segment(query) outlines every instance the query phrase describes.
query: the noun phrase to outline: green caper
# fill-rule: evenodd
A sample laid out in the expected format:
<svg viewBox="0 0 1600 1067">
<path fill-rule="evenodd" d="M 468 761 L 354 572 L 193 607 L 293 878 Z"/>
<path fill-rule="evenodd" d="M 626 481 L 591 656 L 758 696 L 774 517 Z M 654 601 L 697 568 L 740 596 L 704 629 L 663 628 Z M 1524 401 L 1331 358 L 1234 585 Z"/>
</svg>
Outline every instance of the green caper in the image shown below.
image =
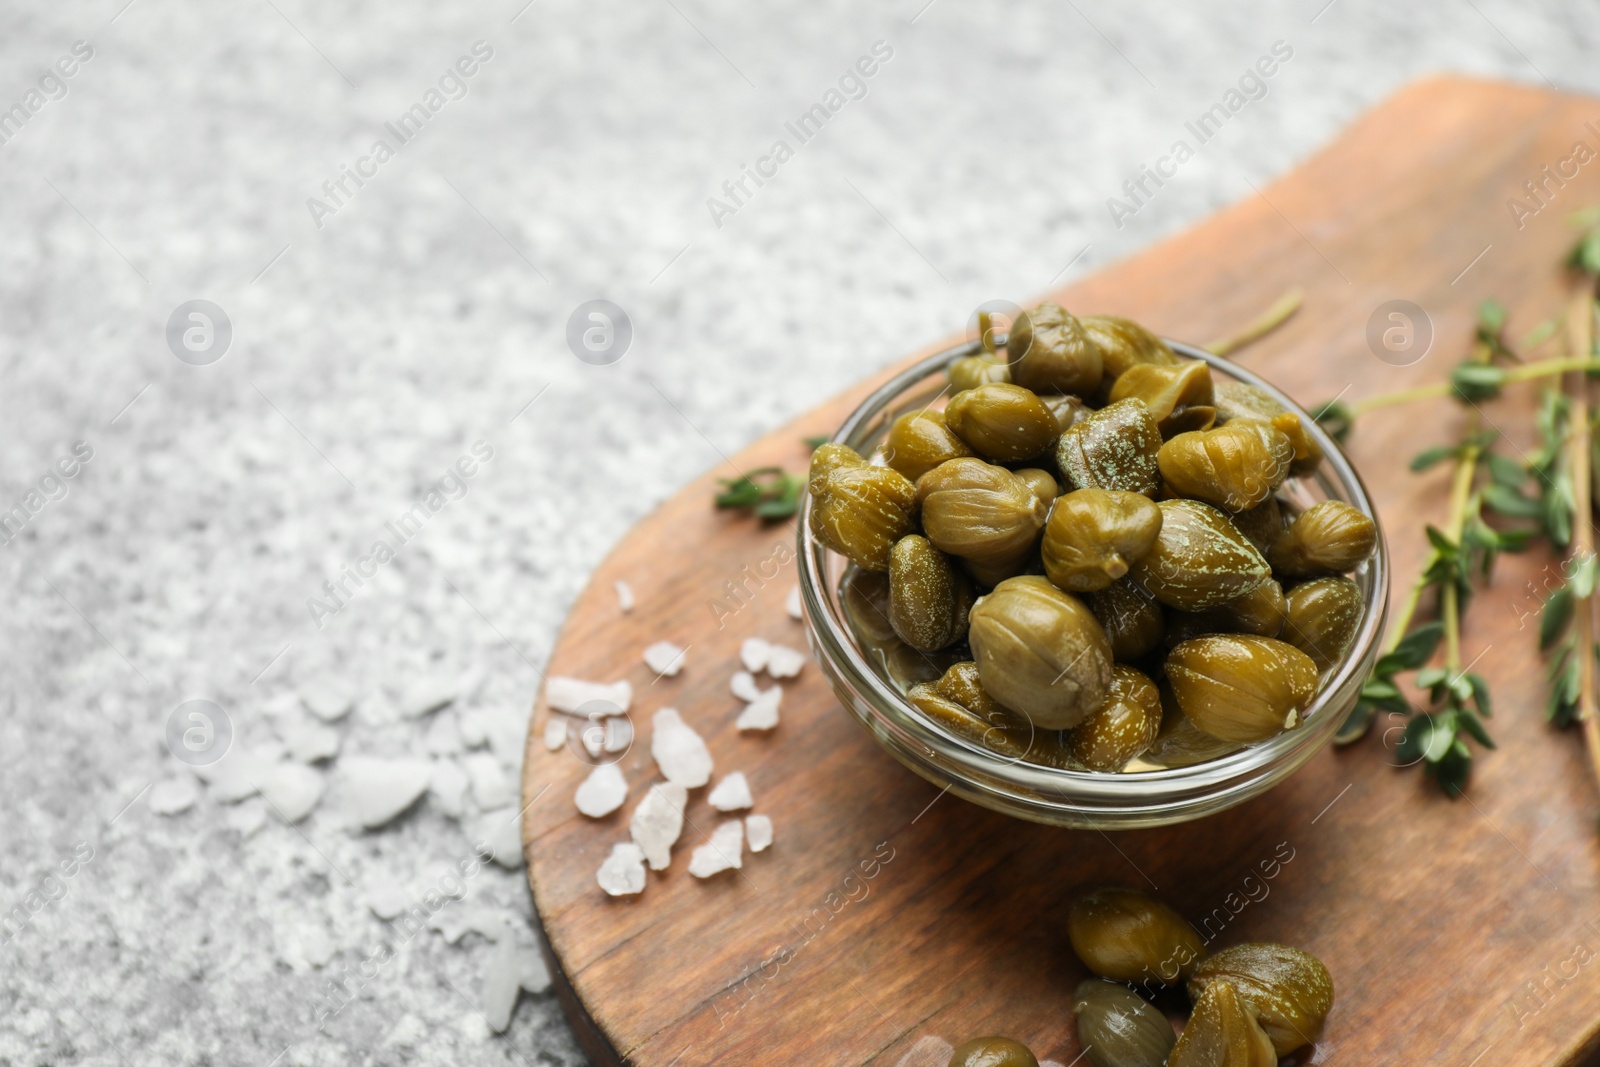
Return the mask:
<svg viewBox="0 0 1600 1067">
<path fill-rule="evenodd" d="M 946 729 L 1013 761 L 1022 761 L 1063 769 L 1078 767 L 1057 731 L 1035 730 L 1027 721 L 1010 715 L 991 700 L 987 701 L 988 711 L 968 705 L 941 691 L 941 683 L 920 683 L 907 690 L 907 698 L 918 710 Z"/>
<path fill-rule="evenodd" d="M 1172 1027 L 1163 1013 L 1122 984 L 1102 979 L 1088 979 L 1077 987 L 1073 1005 L 1078 1041 L 1085 1051 L 1085 1057 L 1093 1067 L 1163 1067 L 1175 1041 Z"/>
<path fill-rule="evenodd" d="M 1036 728 L 1046 730 L 1071 728 L 1086 718 L 1103 703 L 1111 680 L 1111 650 L 1102 627 L 1084 604 L 1037 575 L 1006 578 L 975 604 L 969 615 L 969 639 L 984 688 L 1004 706 L 1028 718 Z"/>
<path fill-rule="evenodd" d="M 1200 611 L 1221 605 L 1249 593 L 1269 580 L 1272 572 L 1259 552 L 1250 544 L 1222 512 L 1204 502 L 1182 499 L 1160 501 L 1163 518 L 1154 549 L 1133 565 L 1130 574 L 1134 581 L 1163 604 L 1185 611 Z"/>
<path fill-rule="evenodd" d="M 923 474 L 949 459 L 972 456 L 976 453 L 948 427 L 943 412 L 925 409 L 903 414 L 892 423 L 885 442 L 884 455 L 887 464 L 914 482 Z"/>
<path fill-rule="evenodd" d="M 1003 1037 L 982 1037 L 965 1042 L 953 1050 L 948 1067 L 1038 1067 L 1038 1061 L 1031 1051 L 1022 1043 Z"/>
<path fill-rule="evenodd" d="M 1123 317 L 1094 315 L 1080 318 L 1082 329 L 1101 350 L 1104 376 L 1101 388 L 1120 377 L 1127 369 L 1136 364 L 1178 365 L 1180 361 L 1165 341 L 1139 323 Z"/>
<path fill-rule="evenodd" d="M 876 646 L 884 642 L 898 639 L 889 618 L 890 592 L 889 580 L 886 573 L 852 569 L 843 583 L 842 607 L 847 621 L 858 641 L 865 645 Z"/>
<path fill-rule="evenodd" d="M 841 443 L 829 441 L 820 445 L 812 452 L 808 478 L 808 488 L 813 496 L 820 496 L 823 483 L 827 476 L 837 469 L 864 467 L 868 465 L 866 460 L 852 448 Z"/>
<path fill-rule="evenodd" d="M 1169 684 L 1160 687 L 1163 716 L 1160 730 L 1155 741 L 1141 758 L 1141 762 L 1160 767 L 1182 767 L 1210 761 L 1235 752 L 1243 746 L 1239 743 L 1221 740 L 1201 731 L 1179 710 Z"/>
<path fill-rule="evenodd" d="M 1064 432 L 1076 423 L 1090 416 L 1094 413 L 1081 398 L 1070 394 L 1046 394 L 1039 397 L 1052 412 L 1056 419 L 1058 430 Z"/>
<path fill-rule="evenodd" d="M 925 538 L 919 535 L 908 535 L 896 543 L 892 549 L 889 567 L 890 588 L 889 619 L 897 635 L 914 648 L 924 652 L 933 652 L 948 646 L 961 638 L 967 630 L 967 615 L 973 600 L 973 593 L 969 579 Z"/>
<path fill-rule="evenodd" d="M 1285 526 L 1281 505 L 1276 496 L 1269 496 L 1260 505 L 1230 516 L 1232 523 L 1264 557 Z"/>
<path fill-rule="evenodd" d="M 1308 655 L 1320 670 L 1326 670 L 1342 657 L 1353 641 L 1361 620 L 1363 599 L 1359 586 L 1348 577 L 1337 576 L 1315 579 L 1296 586 L 1287 595 L 1287 612 L 1283 638 Z"/>
<path fill-rule="evenodd" d="M 1166 676 L 1180 710 L 1197 728 L 1221 740 L 1248 743 L 1264 740 L 1299 724 L 1301 714 L 1310 704 L 1318 685 L 1318 672 L 1310 657 L 1285 641 L 1248 635 L 1217 634 L 1190 639 L 1174 648 L 1166 660 Z"/>
<path fill-rule="evenodd" d="M 1269 423 L 1251 419 L 1238 419 L 1213 429 L 1181 433 L 1166 441 L 1158 453 L 1158 466 L 1167 485 L 1181 496 L 1202 500 L 1234 513 L 1260 506 L 1287 477 L 1294 454 L 1289 438 Z"/>
<path fill-rule="evenodd" d="M 1113 667 L 1112 679 L 1105 702 L 1084 722 L 1068 732 L 1066 742 L 1073 756 L 1089 769 L 1104 772 L 1119 771 L 1131 760 L 1140 755 L 1155 741 L 1162 719 L 1159 693 L 1154 683 L 1139 671 L 1119 665 Z"/>
<path fill-rule="evenodd" d="M 1342 501 L 1326 500 L 1303 511 L 1276 539 L 1267 555 L 1275 571 L 1290 577 L 1306 577 L 1344 572 L 1354 568 L 1371 555 L 1376 543 L 1377 533 L 1373 520 L 1356 508 Z"/>
<path fill-rule="evenodd" d="M 1030 561 L 1048 511 L 1028 482 L 1006 469 L 975 458 L 963 458 L 945 462 L 920 478 L 915 489 L 925 534 L 937 549 L 985 567 L 1024 569 Z"/>
<path fill-rule="evenodd" d="M 1017 463 L 1046 454 L 1060 433 L 1054 414 L 1034 392 L 1015 384 L 988 384 L 955 394 L 945 410 L 945 420 L 950 429 L 980 455 L 995 463 Z"/>
<path fill-rule="evenodd" d="M 827 547 L 847 557 L 864 569 L 880 571 L 888 569 L 890 552 L 895 542 L 911 532 L 914 526 L 916 487 L 899 472 L 887 467 L 845 465 L 827 472 L 821 479 L 820 490 L 815 490 L 811 516 L 814 534 Z"/>
<path fill-rule="evenodd" d="M 1205 947 L 1197 931 L 1170 907 L 1139 892 L 1118 888 L 1100 888 L 1077 898 L 1068 911 L 1068 934 L 1074 950 L 1091 972 L 1116 981 L 1168 984 L 1189 978 L 1202 957 Z"/>
<path fill-rule="evenodd" d="M 1215 379 L 1213 385 L 1213 395 L 1217 421 L 1219 425 L 1238 418 L 1244 418 L 1269 421 L 1280 415 L 1288 413 L 1288 409 L 1263 389 L 1226 377 Z"/>
<path fill-rule="evenodd" d="M 1323 451 L 1307 428 L 1305 421 L 1298 414 L 1286 412 L 1270 419 L 1271 424 L 1288 438 L 1294 451 L 1290 471 L 1291 476 L 1303 477 L 1313 474 L 1321 463 Z"/>
<path fill-rule="evenodd" d="M 1255 590 L 1217 607 L 1198 613 L 1172 612 L 1168 620 L 1167 637 L 1169 643 L 1175 645 L 1192 637 L 1220 633 L 1236 633 L 1278 638 L 1284 629 L 1287 612 L 1286 598 L 1277 580 L 1270 579 Z"/>
<path fill-rule="evenodd" d="M 1061 435 L 1057 445 L 1057 462 L 1066 484 L 1073 489 L 1096 488 L 1134 492 L 1154 496 L 1161 486 L 1157 457 L 1162 441 L 1157 425 L 1141 400 L 1130 399 L 1111 404 L 1076 422 Z"/>
<path fill-rule="evenodd" d="M 1129 567 L 1152 551 L 1162 524 L 1162 510 L 1145 495 L 1117 490 L 1079 489 L 1057 499 L 1049 514 L 1041 545 L 1043 564 L 1049 579 L 1061 589 L 1073 592 L 1092 592 L 1104 589 L 1128 573 Z"/>
<path fill-rule="evenodd" d="M 1109 399 L 1113 402 L 1136 397 L 1144 402 L 1163 436 L 1209 428 L 1215 423 L 1214 391 L 1209 366 L 1195 359 L 1173 367 L 1147 363 L 1132 366 L 1118 378 L 1110 390 Z"/>
<path fill-rule="evenodd" d="M 1140 659 L 1159 645 L 1165 630 L 1165 619 L 1161 608 L 1152 598 L 1129 579 L 1123 579 L 1102 590 L 1089 595 L 1089 605 L 1106 632 L 1116 662 L 1128 662 Z"/>
<path fill-rule="evenodd" d="M 1087 395 L 1099 385 L 1103 374 L 1102 353 L 1077 319 L 1059 305 L 1045 303 L 1018 316 L 1008 337 L 1007 350 L 1013 382 L 1041 393 L 1054 392 Z"/>
<path fill-rule="evenodd" d="M 1238 990 L 1227 981 L 1218 981 L 1210 984 L 1195 1001 L 1194 1009 L 1184 1029 L 1175 1042 L 1167 1062 L 1167 1067 L 1277 1067 L 1277 1058 L 1273 1042 L 1257 1020 L 1257 1015 Z"/>
<path fill-rule="evenodd" d="M 1197 1004 L 1218 985 L 1232 985 L 1241 1000 L 1256 1013 L 1278 1056 L 1317 1041 L 1334 998 L 1332 977 L 1319 959 L 1301 950 L 1275 943 L 1245 943 L 1225 949 L 1204 961 L 1189 980 L 1188 991 Z"/>
<path fill-rule="evenodd" d="M 940 695 L 961 705 L 987 721 L 994 722 L 1007 718 L 1016 718 L 983 689 L 977 665 L 974 661 L 968 660 L 951 665 L 937 681 L 936 688 Z"/>
<path fill-rule="evenodd" d="M 950 366 L 947 373 L 953 392 L 957 393 L 986 384 L 1011 382 L 1010 363 L 1002 358 L 985 355 L 965 357 L 955 360 Z"/>
<path fill-rule="evenodd" d="M 949 665 L 967 655 L 968 651 L 960 645 L 934 653 L 923 653 L 904 643 L 896 636 L 872 649 L 872 656 L 881 666 L 881 672 L 903 692 L 907 692 L 916 685 L 935 682 Z"/>
<path fill-rule="evenodd" d="M 1012 472 L 1027 483 L 1040 501 L 1048 510 L 1059 494 L 1059 486 L 1054 477 L 1047 471 L 1040 468 L 1021 468 Z"/>
</svg>

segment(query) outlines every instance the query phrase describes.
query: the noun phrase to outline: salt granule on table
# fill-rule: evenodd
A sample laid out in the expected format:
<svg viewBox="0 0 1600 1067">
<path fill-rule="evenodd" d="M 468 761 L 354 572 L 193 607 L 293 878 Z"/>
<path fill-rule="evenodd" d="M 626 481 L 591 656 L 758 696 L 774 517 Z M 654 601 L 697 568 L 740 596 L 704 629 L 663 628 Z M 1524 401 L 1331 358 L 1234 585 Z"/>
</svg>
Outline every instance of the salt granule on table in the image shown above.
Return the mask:
<svg viewBox="0 0 1600 1067">
<path fill-rule="evenodd" d="M 148 797 L 148 804 L 151 810 L 157 814 L 170 816 L 182 813 L 192 806 L 198 798 L 198 787 L 193 777 L 186 774 L 181 776 L 157 783 L 150 790 Z"/>
<path fill-rule="evenodd" d="M 563 712 L 583 714 L 622 714 L 630 708 L 632 696 L 632 685 L 626 680 L 610 683 L 597 683 L 569 677 L 553 676 L 547 680 L 545 688 L 546 699 L 551 708 Z M 591 704 L 600 706 L 584 707 Z"/>
<path fill-rule="evenodd" d="M 430 786 L 434 769 L 432 761 L 415 759 L 385 759 L 369 757 L 345 757 L 340 760 L 338 770 L 342 806 L 353 822 L 367 829 L 375 829 L 388 823 L 408 809 Z"/>
<path fill-rule="evenodd" d="M 761 671 L 766 668 L 771 647 L 765 640 L 757 637 L 745 638 L 740 647 L 739 654 L 740 659 L 746 670 L 753 674 Z"/>
<path fill-rule="evenodd" d="M 736 728 L 742 731 L 751 730 L 770 730 L 779 723 L 779 708 L 782 697 L 782 690 L 776 685 L 758 695 L 758 699 L 748 704 L 736 721 Z"/>
<path fill-rule="evenodd" d="M 684 655 L 687 650 L 667 641 L 659 641 L 644 649 L 643 658 L 648 667 L 659 675 L 670 677 L 676 676 L 684 666 Z"/>
<path fill-rule="evenodd" d="M 738 698 L 748 703 L 760 699 L 763 692 L 759 687 L 752 673 L 742 670 L 735 673 L 730 680 L 730 691 Z"/>
<path fill-rule="evenodd" d="M 632 611 L 635 605 L 635 597 L 630 585 L 626 581 L 618 580 L 613 584 L 618 600 L 620 609 L 624 614 Z"/>
<path fill-rule="evenodd" d="M 282 820 L 290 824 L 297 823 L 311 813 L 322 797 L 324 786 L 323 778 L 317 771 L 298 763 L 280 762 L 267 770 L 257 783 L 261 794 Z"/>
<path fill-rule="evenodd" d="M 706 878 L 726 870 L 740 868 L 742 864 L 743 823 L 736 819 L 723 822 L 713 833 L 707 843 L 696 848 L 689 863 L 689 873 L 698 878 Z"/>
<path fill-rule="evenodd" d="M 631 745 L 634 734 L 631 720 L 625 717 L 619 718 L 614 717 L 605 719 L 602 748 L 604 752 L 616 754 L 627 751 Z"/>
<path fill-rule="evenodd" d="M 708 800 L 712 807 L 719 811 L 728 812 L 751 807 L 753 803 L 753 797 L 747 780 L 743 772 L 733 772 L 722 779 L 710 792 Z"/>
<path fill-rule="evenodd" d="M 575 802 L 578 809 L 584 815 L 595 818 L 603 817 L 618 809 L 626 798 L 627 784 L 620 768 L 615 764 L 607 764 L 594 768 L 575 793 Z"/>
<path fill-rule="evenodd" d="M 773 836 L 773 829 L 770 817 L 765 815 L 752 815 L 745 818 L 745 825 L 747 837 L 750 848 L 753 853 L 762 852 L 771 845 Z"/>
<path fill-rule="evenodd" d="M 770 648 L 767 664 L 767 673 L 774 678 L 793 678 L 799 674 L 807 659 L 806 652 L 779 644 L 772 644 Z"/>
<path fill-rule="evenodd" d="M 354 696 L 348 688 L 333 680 L 321 679 L 302 686 L 299 691 L 300 702 L 314 715 L 325 722 L 337 721 L 350 711 L 354 703 Z"/>
<path fill-rule="evenodd" d="M 652 717 L 651 753 L 665 778 L 689 788 L 703 786 L 709 781 L 713 766 L 712 758 L 701 736 L 684 723 L 678 711 L 672 708 L 661 708 Z"/>
<path fill-rule="evenodd" d="M 638 845 L 630 841 L 616 843 L 607 859 L 601 865 L 597 873 L 597 882 L 608 895 L 615 896 L 633 895 L 642 892 L 646 884 L 645 854 Z"/>
<path fill-rule="evenodd" d="M 786 612 L 792 619 L 799 620 L 803 619 L 803 613 L 799 585 L 792 587 L 787 597 L 785 605 Z"/>
<path fill-rule="evenodd" d="M 544 744 L 549 751 L 558 751 L 565 745 L 567 738 L 567 725 L 565 720 L 553 717 L 547 722 L 544 733 Z"/>
<path fill-rule="evenodd" d="M 398 707 L 402 717 L 409 719 L 419 718 L 454 701 L 459 691 L 459 679 L 456 675 L 442 674 L 420 679 L 408 686 L 400 699 Z"/>
<path fill-rule="evenodd" d="M 687 803 L 687 789 L 680 784 L 666 782 L 653 785 L 636 808 L 630 822 L 630 835 L 642 851 L 652 869 L 663 870 L 669 865 L 671 848 L 680 837 L 684 820 L 684 809 Z"/>
</svg>

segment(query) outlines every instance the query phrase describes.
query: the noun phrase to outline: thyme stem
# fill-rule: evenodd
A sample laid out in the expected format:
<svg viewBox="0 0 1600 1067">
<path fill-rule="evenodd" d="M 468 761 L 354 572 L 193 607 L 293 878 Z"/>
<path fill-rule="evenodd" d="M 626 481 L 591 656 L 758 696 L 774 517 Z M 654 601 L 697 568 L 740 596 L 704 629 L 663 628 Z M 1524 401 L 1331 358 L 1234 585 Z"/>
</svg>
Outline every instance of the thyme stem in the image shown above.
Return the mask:
<svg viewBox="0 0 1600 1067">
<path fill-rule="evenodd" d="M 1452 396 L 1455 388 L 1451 382 L 1441 382 L 1423 386 L 1382 394 L 1352 402 L 1348 406 L 1352 415 L 1359 415 L 1370 411 L 1420 400 Z M 1531 363 L 1505 371 L 1503 381 L 1506 385 L 1576 371 L 1600 370 L 1600 359 L 1561 357 Z"/>
<path fill-rule="evenodd" d="M 1235 333 L 1213 341 L 1203 346 L 1206 351 L 1219 356 L 1227 356 L 1266 335 L 1286 321 L 1300 308 L 1304 295 L 1303 288 L 1296 286 L 1285 293 L 1257 318 Z"/>
<path fill-rule="evenodd" d="M 1590 467 L 1591 443 L 1587 375 L 1580 371 L 1573 375 L 1571 426 L 1569 460 L 1573 486 L 1575 520 L 1572 558 L 1581 561 L 1593 555 L 1594 545 Z M 1598 783 L 1600 779 L 1600 713 L 1597 714 L 1592 595 L 1578 595 L 1574 601 L 1574 624 L 1579 675 L 1578 717 L 1582 725 L 1587 750 Z M 1593 299 L 1587 289 L 1575 305 L 1569 320 L 1569 336 L 1572 349 L 1583 357 L 1592 354 L 1594 315 Z"/>
</svg>

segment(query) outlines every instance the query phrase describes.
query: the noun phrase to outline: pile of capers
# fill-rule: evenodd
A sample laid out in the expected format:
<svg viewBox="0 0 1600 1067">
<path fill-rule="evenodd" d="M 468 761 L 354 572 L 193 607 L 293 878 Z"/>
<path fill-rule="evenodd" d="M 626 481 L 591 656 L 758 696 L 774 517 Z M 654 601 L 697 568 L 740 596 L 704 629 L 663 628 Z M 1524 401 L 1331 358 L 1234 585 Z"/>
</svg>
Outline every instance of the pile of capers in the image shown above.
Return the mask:
<svg viewBox="0 0 1600 1067">
<path fill-rule="evenodd" d="M 1243 943 L 1208 956 L 1199 933 L 1170 907 L 1136 891 L 1108 887 L 1081 895 L 1069 909 L 1068 932 L 1073 948 L 1087 967 L 1099 976 L 1078 985 L 1072 1009 L 1084 1057 L 1095 1067 L 1276 1067 L 1280 1057 L 1319 1040 L 1333 1000 L 1333 981 L 1325 966 L 1309 953 L 1276 943 Z M 956 1047 L 948 1067 L 1037 1067 L 1037 1060 L 1026 1046 L 1005 1037 L 984 1037 Z M 1182 1031 L 1176 1034 L 1166 1015 L 1131 986 L 1153 995 L 1184 984 L 1193 1009 Z"/>
<path fill-rule="evenodd" d="M 1259 388 L 1213 377 L 1206 362 L 1178 357 L 1158 336 L 1127 318 L 1073 315 L 1048 302 L 1018 316 L 1003 351 L 957 359 L 949 368 L 949 403 L 900 414 L 871 460 L 836 442 L 815 449 L 809 479 L 813 536 L 852 561 L 841 593 L 856 639 L 921 712 L 957 735 L 1011 758 L 1067 769 L 1112 772 L 1182 766 L 1213 759 L 1298 726 L 1327 672 L 1349 649 L 1364 614 L 1361 588 L 1347 575 L 1373 552 L 1378 532 L 1370 518 L 1345 502 L 1323 501 L 1298 512 L 1279 494 L 1286 481 L 1315 473 L 1323 454 L 1301 419 Z"/>
</svg>

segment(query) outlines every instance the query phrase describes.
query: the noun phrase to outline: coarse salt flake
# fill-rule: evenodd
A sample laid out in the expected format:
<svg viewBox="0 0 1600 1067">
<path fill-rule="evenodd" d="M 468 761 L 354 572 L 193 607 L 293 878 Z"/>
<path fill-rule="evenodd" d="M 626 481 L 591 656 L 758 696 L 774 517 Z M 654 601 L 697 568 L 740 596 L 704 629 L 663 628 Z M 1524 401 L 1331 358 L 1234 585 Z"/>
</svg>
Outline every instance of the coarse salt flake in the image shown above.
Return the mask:
<svg viewBox="0 0 1600 1067">
<path fill-rule="evenodd" d="M 558 751 L 566 744 L 568 733 L 567 724 L 565 720 L 552 717 L 547 723 L 544 732 L 544 744 L 549 751 Z"/>
<path fill-rule="evenodd" d="M 635 605 L 635 597 L 630 585 L 626 581 L 618 580 L 613 584 L 618 600 L 620 609 L 624 614 L 632 611 Z"/>
<path fill-rule="evenodd" d="M 786 612 L 792 619 L 799 620 L 803 619 L 803 613 L 799 586 L 797 585 L 790 590 L 785 603 Z"/>
<path fill-rule="evenodd" d="M 733 772 L 722 779 L 710 793 L 707 799 L 712 807 L 719 811 L 728 812 L 748 808 L 753 805 L 753 799 L 747 779 L 742 772 Z"/>
<path fill-rule="evenodd" d="M 767 665 L 767 671 L 770 676 L 776 679 L 797 677 L 808 659 L 806 652 L 775 643 L 770 649 Z"/>
<path fill-rule="evenodd" d="M 669 865 L 671 848 L 680 837 L 684 821 L 684 809 L 687 803 L 687 791 L 684 786 L 670 782 L 653 784 L 635 810 L 630 821 L 630 834 L 633 840 L 642 850 L 652 869 L 663 870 Z"/>
<path fill-rule="evenodd" d="M 779 723 L 779 709 L 783 691 L 776 685 L 758 695 L 758 699 L 748 704 L 738 717 L 735 724 L 740 731 L 754 730 L 771 730 Z"/>
<path fill-rule="evenodd" d="M 771 845 L 773 836 L 773 829 L 770 817 L 765 815 L 750 815 L 745 818 L 745 828 L 750 850 L 754 853 L 762 852 Z"/>
<path fill-rule="evenodd" d="M 667 641 L 659 641 L 645 648 L 643 655 L 644 662 L 653 671 L 662 676 L 675 677 L 681 670 L 684 665 L 684 657 L 686 649 Z"/>
<path fill-rule="evenodd" d="M 761 698 L 762 692 L 751 673 L 742 669 L 734 674 L 730 682 L 730 691 L 738 698 L 748 703 L 753 702 Z"/>
<path fill-rule="evenodd" d="M 663 707 L 652 716 L 651 753 L 665 778 L 689 788 L 703 786 L 709 781 L 713 766 L 712 758 L 701 736 L 685 723 L 676 709 Z"/>
<path fill-rule="evenodd" d="M 745 638 L 740 647 L 739 656 L 746 670 L 753 674 L 758 673 L 767 667 L 771 647 L 769 643 L 763 639 L 757 637 Z"/>
<path fill-rule="evenodd" d="M 614 683 L 597 683 L 569 677 L 553 676 L 547 680 L 545 690 L 546 700 L 551 708 L 561 712 L 600 716 L 626 713 L 631 704 L 633 686 L 625 679 Z"/>
<path fill-rule="evenodd" d="M 742 865 L 743 824 L 739 819 L 724 821 L 713 833 L 707 843 L 696 848 L 689 863 L 689 872 L 692 876 L 703 879 L 729 869 L 739 869 Z"/>
<path fill-rule="evenodd" d="M 575 794 L 575 803 L 580 813 L 593 818 L 600 818 L 618 809 L 626 799 L 627 785 L 619 765 L 613 763 L 597 766 L 580 785 Z"/>
<path fill-rule="evenodd" d="M 645 855 L 638 845 L 630 841 L 615 843 L 610 854 L 597 871 L 597 883 L 609 896 L 621 896 L 634 895 L 642 892 L 646 884 Z"/>
</svg>

